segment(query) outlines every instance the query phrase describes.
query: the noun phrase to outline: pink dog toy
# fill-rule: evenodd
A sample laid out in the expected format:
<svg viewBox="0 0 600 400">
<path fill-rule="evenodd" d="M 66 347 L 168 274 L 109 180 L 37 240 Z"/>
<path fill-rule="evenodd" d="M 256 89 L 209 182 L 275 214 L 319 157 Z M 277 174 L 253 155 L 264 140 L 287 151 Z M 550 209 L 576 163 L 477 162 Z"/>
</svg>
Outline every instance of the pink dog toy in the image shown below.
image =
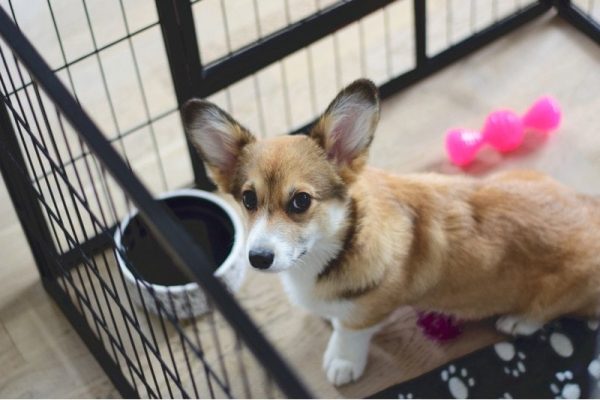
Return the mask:
<svg viewBox="0 0 600 400">
<path fill-rule="evenodd" d="M 418 315 L 417 324 L 422 330 L 426 337 L 430 339 L 441 343 L 452 339 L 458 336 L 462 331 L 462 321 L 456 319 L 455 317 L 435 312 L 428 312 L 420 311 L 416 314 Z"/>
<path fill-rule="evenodd" d="M 453 129 L 447 132 L 446 139 L 446 150 L 451 161 L 458 166 L 464 166 L 473 161 L 480 148 L 487 143 L 500 152 L 506 152 L 513 151 L 521 145 L 524 138 L 525 130 L 534 130 L 546 133 L 557 128 L 560 122 L 561 116 L 560 106 L 557 101 L 547 95 L 537 100 L 522 118 L 510 110 L 500 110 L 492 112 L 485 121 L 483 129 L 479 132 L 463 129 Z"/>
</svg>

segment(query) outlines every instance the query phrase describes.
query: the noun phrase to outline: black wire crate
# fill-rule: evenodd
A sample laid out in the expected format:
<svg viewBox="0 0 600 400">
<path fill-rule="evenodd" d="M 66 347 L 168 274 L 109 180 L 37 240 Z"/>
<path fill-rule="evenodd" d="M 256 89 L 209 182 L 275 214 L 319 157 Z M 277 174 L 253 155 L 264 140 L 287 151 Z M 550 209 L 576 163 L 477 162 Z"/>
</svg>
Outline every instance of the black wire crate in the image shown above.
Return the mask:
<svg viewBox="0 0 600 400">
<path fill-rule="evenodd" d="M 311 393 L 250 317 L 261 305 L 230 292 L 224 282 L 214 276 L 218 257 L 198 244 L 160 197 L 179 188 L 213 189 L 198 158 L 185 139 L 178 109 L 191 97 L 205 97 L 217 103 L 262 137 L 303 131 L 339 89 L 356 78 L 366 75 L 379 85 L 382 98 L 388 97 L 552 9 L 600 43 L 599 8 L 593 2 L 502 0 L 487 2 L 404 0 L 274 2 L 209 0 L 148 2 L 98 1 L 29 3 L 6 0 L 0 2 L 0 169 L 44 284 L 122 395 L 128 397 L 310 397 Z M 202 289 L 201 295 L 152 285 L 125 245 L 148 235 L 172 267 L 173 274 Z M 232 253 L 235 233 L 244 234 L 235 223 L 227 224 L 219 243 Z M 207 313 L 194 313 L 199 298 Z M 141 232 L 137 238 L 130 237 L 134 228 Z M 218 231 L 214 225 L 202 235 Z M 229 200 L 217 196 L 229 208 Z"/>
</svg>

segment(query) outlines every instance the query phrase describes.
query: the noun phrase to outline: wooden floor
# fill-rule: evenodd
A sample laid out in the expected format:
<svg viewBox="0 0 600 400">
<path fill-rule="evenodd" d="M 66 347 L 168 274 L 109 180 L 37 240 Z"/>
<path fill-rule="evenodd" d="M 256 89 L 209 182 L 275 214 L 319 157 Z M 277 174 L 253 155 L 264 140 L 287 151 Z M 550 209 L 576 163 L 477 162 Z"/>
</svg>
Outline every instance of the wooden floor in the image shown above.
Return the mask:
<svg viewBox="0 0 600 400">
<path fill-rule="evenodd" d="M 463 173 L 447 163 L 443 151 L 443 132 L 452 125 L 479 128 L 485 115 L 494 107 L 509 106 L 522 111 L 540 94 L 551 93 L 563 104 L 564 120 L 561 130 L 543 144 L 530 141 L 525 148 L 504 158 L 487 151 L 481 159 L 465 172 L 476 175 L 519 167 L 530 167 L 544 171 L 584 192 L 600 194 L 600 94 L 600 48 L 555 17 L 549 16 L 504 38 L 483 50 L 383 103 L 382 120 L 373 145 L 371 163 L 398 172 L 433 170 L 448 173 Z M 0 192 L 0 248 L 2 255 L 0 280 L 0 397 L 118 397 L 117 393 L 76 334 L 43 290 L 6 192 Z M 321 358 L 330 330 L 325 322 L 290 306 L 283 295 L 276 276 L 259 274 L 251 271 L 238 297 L 267 335 L 288 359 L 315 394 L 325 397 L 361 397 L 423 373 L 447 361 L 500 339 L 488 322 L 470 324 L 460 339 L 441 346 L 424 339 L 416 327 L 414 313 L 408 309 L 401 309 L 386 328 L 375 338 L 365 376 L 357 383 L 337 389 L 327 383 L 320 369 Z"/>
</svg>

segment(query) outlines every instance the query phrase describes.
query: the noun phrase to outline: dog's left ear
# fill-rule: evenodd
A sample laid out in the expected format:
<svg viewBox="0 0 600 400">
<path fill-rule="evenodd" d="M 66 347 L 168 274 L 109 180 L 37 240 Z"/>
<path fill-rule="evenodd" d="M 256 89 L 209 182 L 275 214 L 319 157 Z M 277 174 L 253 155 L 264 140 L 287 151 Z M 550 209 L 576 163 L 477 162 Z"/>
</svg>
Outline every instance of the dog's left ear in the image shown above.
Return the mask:
<svg viewBox="0 0 600 400">
<path fill-rule="evenodd" d="M 377 88 L 371 80 L 361 79 L 352 83 L 341 91 L 332 102 L 311 131 L 310 135 L 325 151 L 329 160 L 335 165 L 344 180 L 351 181 L 362 168 L 366 162 L 369 146 L 372 141 L 375 129 L 379 119 L 379 101 Z"/>
</svg>

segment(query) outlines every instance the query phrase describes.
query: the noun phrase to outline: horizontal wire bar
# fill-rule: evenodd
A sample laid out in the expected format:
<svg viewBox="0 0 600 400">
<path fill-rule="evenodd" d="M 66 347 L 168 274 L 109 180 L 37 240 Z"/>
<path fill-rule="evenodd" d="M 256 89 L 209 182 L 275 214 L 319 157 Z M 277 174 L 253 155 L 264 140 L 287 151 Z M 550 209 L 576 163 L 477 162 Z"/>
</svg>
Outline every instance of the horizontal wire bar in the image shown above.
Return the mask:
<svg viewBox="0 0 600 400">
<path fill-rule="evenodd" d="M 57 73 L 71 67 L 76 64 L 101 52 L 110 48 L 127 40 L 152 28 L 160 25 L 160 21 L 157 21 L 136 30 L 128 34 L 117 39 L 102 46 L 98 47 L 98 49 L 87 53 L 72 60 L 64 64 L 57 68 L 51 70 L 52 72 Z M 31 81 L 15 89 L 7 94 L 9 96 L 17 94 L 18 92 L 32 85 Z"/>
<path fill-rule="evenodd" d="M 205 66 L 201 92 L 196 94 L 203 97 L 208 96 L 248 76 L 296 51 L 301 49 L 351 23 L 393 2 L 395 0 L 370 0 L 368 1 L 345 1 L 336 3 L 309 16 L 297 22 L 292 23 L 277 31 L 261 38 L 255 42 L 234 51 L 229 55 L 212 62 Z"/>
<path fill-rule="evenodd" d="M 178 107 L 175 107 L 162 112 L 143 122 L 121 133 L 117 136 L 109 139 L 107 139 L 111 144 L 117 141 L 127 137 L 131 135 L 144 128 L 148 127 L 158 121 L 169 116 L 174 113 L 178 111 Z M 85 151 L 80 154 L 64 162 L 64 167 L 69 166 L 84 158 L 93 154 L 89 151 Z M 51 171 L 45 171 L 44 174 L 38 175 L 34 178 L 37 180 L 43 179 Z"/>
</svg>

